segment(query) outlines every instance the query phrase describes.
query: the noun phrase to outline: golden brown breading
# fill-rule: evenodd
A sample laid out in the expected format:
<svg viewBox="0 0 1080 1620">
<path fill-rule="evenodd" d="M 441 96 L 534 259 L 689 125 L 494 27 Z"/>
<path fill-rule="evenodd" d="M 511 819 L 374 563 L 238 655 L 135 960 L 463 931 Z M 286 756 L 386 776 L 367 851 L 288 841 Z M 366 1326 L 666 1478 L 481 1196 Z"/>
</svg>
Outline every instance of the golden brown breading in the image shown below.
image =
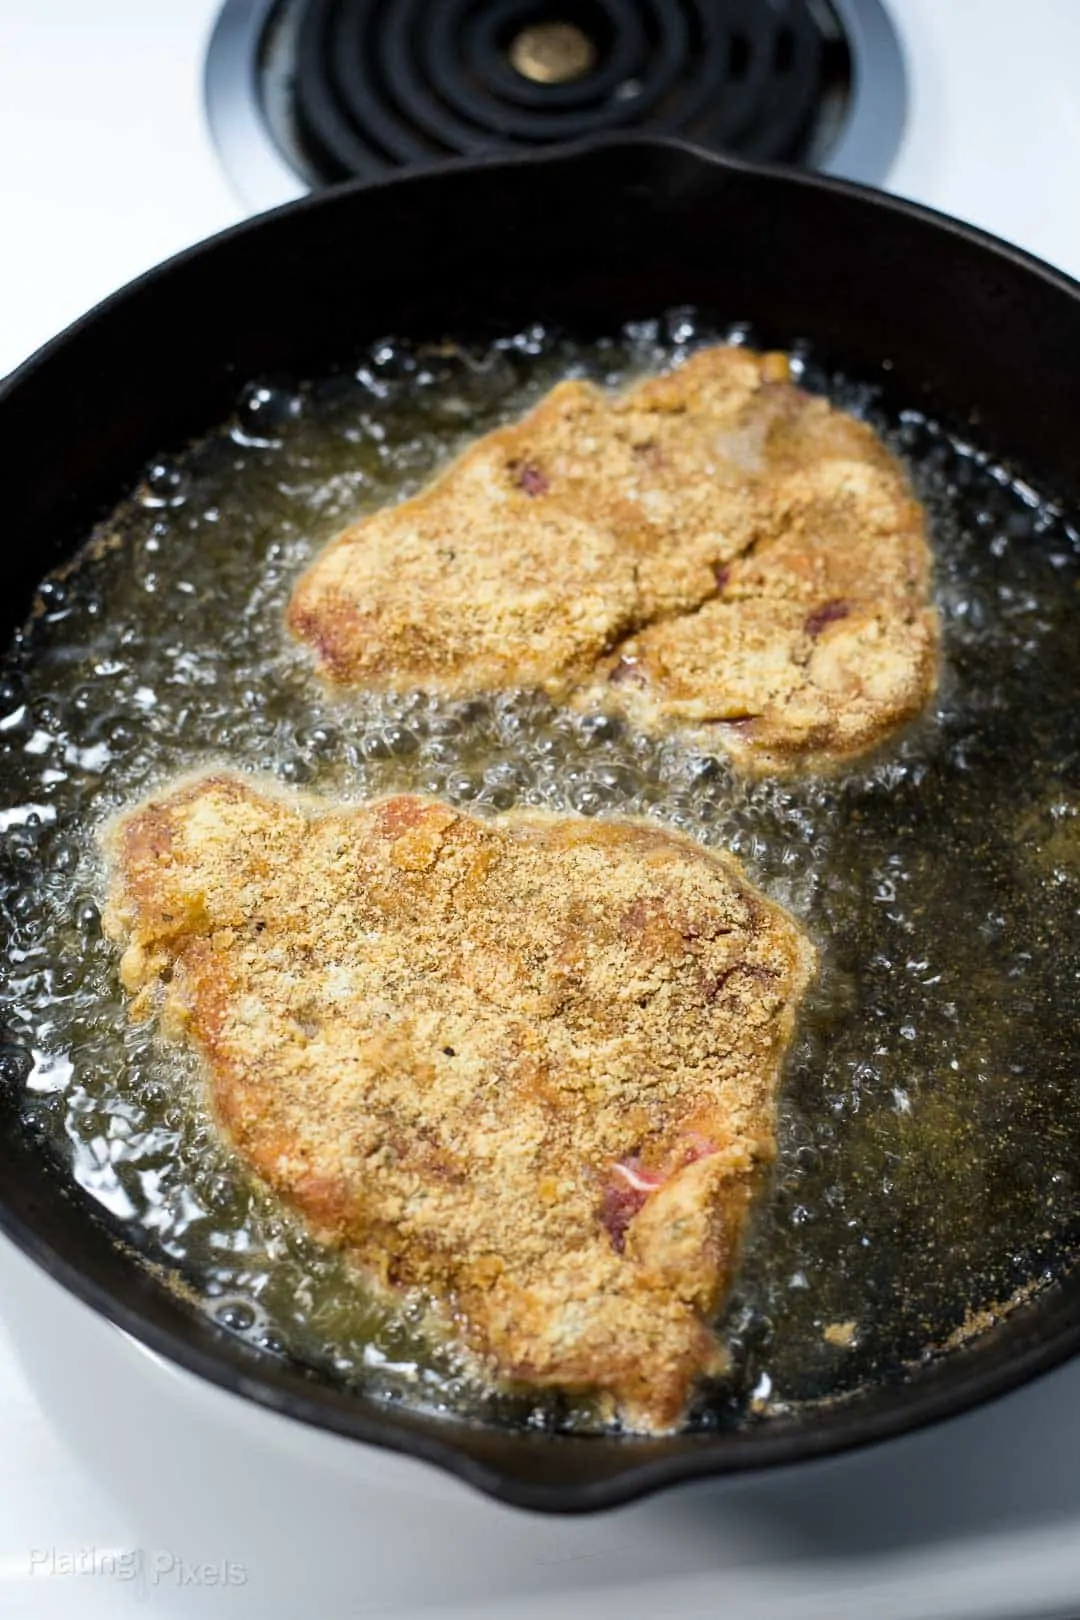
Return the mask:
<svg viewBox="0 0 1080 1620">
<path fill-rule="evenodd" d="M 706 725 L 729 752 L 753 769 L 782 768 L 798 758 L 841 758 L 863 750 L 918 712 L 937 680 L 937 618 L 928 604 L 929 560 L 919 504 L 905 494 L 898 469 L 853 458 L 825 460 L 777 479 L 772 488 L 778 538 L 731 563 L 718 577 L 719 592 L 692 614 L 664 619 L 623 642 L 603 667 L 603 678 L 618 689 L 622 707 L 647 728 L 664 719 L 692 726 Z M 584 701 L 603 703 L 602 679 L 584 692 Z"/>
<path fill-rule="evenodd" d="M 235 778 L 218 776 L 185 783 L 118 819 L 108 835 L 112 877 L 105 932 L 125 945 L 120 972 L 138 1017 L 160 1006 L 165 1032 L 184 1031 L 205 1059 L 215 1113 L 241 1155 L 328 1240 L 345 1245 L 383 1286 L 420 1288 L 445 1307 L 460 1334 L 499 1379 L 607 1394 L 631 1428 L 657 1431 L 677 1425 L 696 1377 L 714 1363 L 717 1346 L 709 1325 L 730 1283 L 749 1201 L 774 1148 L 775 1093 L 798 1002 L 814 967 L 814 951 L 791 918 L 752 888 L 733 861 L 645 824 L 608 824 L 521 812 L 481 821 L 439 802 L 405 795 L 358 807 L 319 808 L 314 801 L 265 794 Z"/>
<path fill-rule="evenodd" d="M 299 579 L 287 612 L 290 630 L 314 648 L 321 673 L 334 683 L 464 693 L 517 685 L 542 687 L 557 697 L 626 710 L 643 726 L 701 726 L 747 768 L 772 768 L 848 755 L 870 746 L 923 706 L 936 678 L 937 621 L 929 600 L 930 557 L 922 512 L 901 468 L 870 428 L 791 385 L 786 357 L 721 346 L 701 351 L 677 370 L 612 397 L 586 382 L 561 383 L 521 421 L 480 438 L 420 495 L 361 520 L 330 544 Z"/>
</svg>

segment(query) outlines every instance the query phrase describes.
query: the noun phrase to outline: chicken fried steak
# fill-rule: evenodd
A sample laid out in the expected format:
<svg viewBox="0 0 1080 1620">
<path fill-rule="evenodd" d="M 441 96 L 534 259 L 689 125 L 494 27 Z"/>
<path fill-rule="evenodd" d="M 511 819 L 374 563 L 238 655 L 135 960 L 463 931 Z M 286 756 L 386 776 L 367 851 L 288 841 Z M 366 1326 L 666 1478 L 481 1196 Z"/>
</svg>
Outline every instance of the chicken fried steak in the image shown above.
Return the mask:
<svg viewBox="0 0 1080 1620">
<path fill-rule="evenodd" d="M 799 1001 L 814 968 L 814 951 L 792 918 L 754 889 L 733 861 L 659 828 L 517 812 L 483 821 L 435 800 L 406 796 L 331 809 L 222 775 L 186 781 L 115 820 L 106 837 L 112 871 L 105 932 L 125 947 L 120 968 L 134 1017 L 159 1016 L 165 1035 L 189 1040 L 203 1057 L 214 1113 L 241 1156 L 328 1241 L 345 1247 L 382 1289 L 421 1289 L 497 1380 L 601 1395 L 631 1429 L 660 1432 L 678 1425 L 697 1377 L 718 1364 L 712 1321 L 731 1283 L 747 1213 L 774 1146 L 776 1089 Z"/>
<path fill-rule="evenodd" d="M 793 385 L 786 356 L 718 346 L 615 397 L 582 380 L 560 383 L 524 419 L 479 438 L 421 494 L 363 518 L 324 549 L 298 581 L 286 615 L 291 632 L 313 648 L 320 674 L 336 685 L 464 693 L 534 685 L 561 699 L 625 710 L 649 730 L 693 726 L 751 770 L 824 762 L 865 750 L 919 711 L 936 682 L 937 621 L 929 596 L 931 562 L 923 513 L 899 464 L 868 426 Z"/>
</svg>

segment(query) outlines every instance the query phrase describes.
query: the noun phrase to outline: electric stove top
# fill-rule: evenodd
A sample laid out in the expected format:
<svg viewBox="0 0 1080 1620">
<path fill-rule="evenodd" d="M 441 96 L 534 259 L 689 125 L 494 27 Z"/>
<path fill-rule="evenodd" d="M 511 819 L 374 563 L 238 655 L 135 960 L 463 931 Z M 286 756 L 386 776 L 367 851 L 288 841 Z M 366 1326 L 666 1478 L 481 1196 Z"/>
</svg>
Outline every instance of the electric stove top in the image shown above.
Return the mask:
<svg viewBox="0 0 1080 1620">
<path fill-rule="evenodd" d="M 891 0 L 595 0 L 553 7 L 511 0 L 167 0 L 38 0 L 0 8 L 0 140 L 5 249 L 0 258 L 0 375 L 100 299 L 157 261 L 252 212 L 349 173 L 378 174 L 511 140 L 529 146 L 602 128 L 663 126 L 750 155 L 792 161 L 877 184 L 978 224 L 1080 275 L 1080 195 L 1071 182 L 1080 162 L 1080 6 L 1072 0 Z M 41 1619 L 182 1615 L 293 1620 L 302 1611 L 411 1617 L 725 1616 L 727 1620 L 1076 1620 L 1080 1606 L 1080 1367 L 1068 1366 L 986 1409 L 864 1453 L 773 1475 L 693 1487 L 591 1520 L 534 1519 L 464 1493 L 412 1490 L 393 1459 L 374 1458 L 364 1488 L 296 1500 L 287 1480 L 238 1457 L 235 1509 L 209 1531 L 197 1514 L 198 1455 L 179 1468 L 173 1506 L 148 1517 L 137 1477 L 112 1495 L 71 1449 L 38 1375 L 28 1378 L 2 1326 L 30 1312 L 68 1381 L 70 1400 L 117 1412 L 116 1448 L 126 1445 L 133 1390 L 110 1388 L 106 1342 L 114 1332 L 3 1244 L 0 1248 L 0 1612 Z"/>
</svg>

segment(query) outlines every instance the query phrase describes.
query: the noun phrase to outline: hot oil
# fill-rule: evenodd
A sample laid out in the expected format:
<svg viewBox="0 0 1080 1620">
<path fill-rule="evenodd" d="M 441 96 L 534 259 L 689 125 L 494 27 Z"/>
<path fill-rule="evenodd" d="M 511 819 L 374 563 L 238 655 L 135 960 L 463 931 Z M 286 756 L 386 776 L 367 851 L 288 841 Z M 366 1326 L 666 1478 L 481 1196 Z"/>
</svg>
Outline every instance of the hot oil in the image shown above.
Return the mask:
<svg viewBox="0 0 1080 1620">
<path fill-rule="evenodd" d="M 823 950 L 823 973 L 802 1017 L 784 1088 L 780 1155 L 724 1325 L 734 1370 L 698 1407 L 704 1427 L 839 1393 L 923 1354 L 1071 1257 L 1080 1243 L 1074 1167 L 1080 1162 L 1080 1092 L 1072 1057 L 1080 923 L 1080 779 L 1072 694 L 1080 652 L 1080 549 L 1064 515 L 983 456 L 914 413 L 885 418 L 873 391 L 798 360 L 805 382 L 872 419 L 908 463 L 932 518 L 945 643 L 943 684 L 931 712 L 877 755 L 826 778 L 746 782 L 688 738 L 650 739 L 603 715 L 574 716 L 525 691 L 461 704 L 411 696 L 329 699 L 280 624 L 291 582 L 319 545 L 356 514 L 412 491 L 465 440 L 520 412 L 562 376 L 583 375 L 614 385 L 724 335 L 679 312 L 587 346 L 536 329 L 484 349 L 376 344 L 357 371 L 293 389 L 252 385 L 231 423 L 148 473 L 72 567 L 44 582 L 38 612 L 12 650 L 0 696 L 1 909 L 7 960 L 0 1069 L 23 1092 L 25 1120 L 147 1255 L 171 1267 L 229 1330 L 390 1400 L 544 1424 L 590 1425 L 589 1409 L 486 1396 L 468 1366 L 425 1333 L 421 1301 L 392 1312 L 374 1302 L 343 1258 L 321 1249 L 248 1178 L 216 1137 L 193 1060 L 128 1020 L 98 916 L 103 884 L 94 835 L 105 816 L 179 773 L 222 762 L 330 796 L 365 797 L 399 789 L 436 793 L 485 814 L 523 804 L 588 815 L 643 815 L 738 854 L 755 880 L 802 919 Z"/>
</svg>

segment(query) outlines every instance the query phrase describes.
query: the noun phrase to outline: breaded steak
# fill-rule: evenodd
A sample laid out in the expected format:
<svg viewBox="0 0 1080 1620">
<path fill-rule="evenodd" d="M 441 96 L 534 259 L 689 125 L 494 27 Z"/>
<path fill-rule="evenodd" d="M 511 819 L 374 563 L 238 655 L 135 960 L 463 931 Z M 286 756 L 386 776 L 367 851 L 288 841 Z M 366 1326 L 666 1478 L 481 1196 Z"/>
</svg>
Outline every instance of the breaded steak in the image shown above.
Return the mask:
<svg viewBox="0 0 1080 1620">
<path fill-rule="evenodd" d="M 750 768 L 771 769 L 849 755 L 872 745 L 922 707 L 936 678 L 937 620 L 929 599 L 930 557 L 922 511 L 900 466 L 868 426 L 793 386 L 785 356 L 720 346 L 701 351 L 676 370 L 612 396 L 584 381 L 560 383 L 523 420 L 478 439 L 420 495 L 362 519 L 323 550 L 296 584 L 286 619 L 293 633 L 313 647 L 321 674 L 337 684 L 467 693 L 518 685 L 542 687 L 556 697 L 626 710 L 646 728 L 694 725 Z"/>
<path fill-rule="evenodd" d="M 793 920 L 750 885 L 733 861 L 658 829 L 521 813 L 483 821 L 435 801 L 406 795 L 352 808 L 263 793 L 234 777 L 214 776 L 182 784 L 116 820 L 107 836 L 112 878 L 105 932 L 125 945 L 120 972 L 138 1018 L 159 1010 L 166 1034 L 184 1034 L 204 1057 L 215 1114 L 244 1159 L 327 1240 L 345 1246 L 383 1287 L 423 1289 L 498 1379 L 606 1395 L 630 1428 L 658 1432 L 678 1425 L 696 1377 L 715 1363 L 717 1344 L 709 1325 L 732 1279 L 747 1211 L 763 1166 L 773 1157 L 776 1086 L 799 1000 L 814 968 L 814 951 Z"/>
</svg>

